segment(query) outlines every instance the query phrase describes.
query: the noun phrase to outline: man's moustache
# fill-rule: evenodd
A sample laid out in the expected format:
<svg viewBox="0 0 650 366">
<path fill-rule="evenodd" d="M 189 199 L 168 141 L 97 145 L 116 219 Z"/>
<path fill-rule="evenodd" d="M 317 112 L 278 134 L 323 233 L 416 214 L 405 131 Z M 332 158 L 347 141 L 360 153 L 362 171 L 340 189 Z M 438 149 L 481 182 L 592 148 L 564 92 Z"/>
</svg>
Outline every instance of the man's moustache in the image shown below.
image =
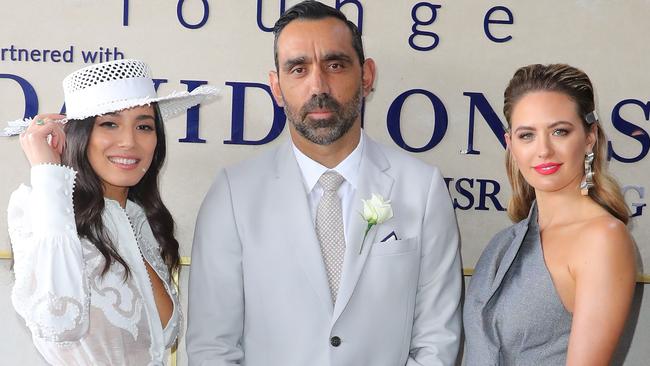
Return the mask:
<svg viewBox="0 0 650 366">
<path fill-rule="evenodd" d="M 340 104 L 333 98 L 327 94 L 321 94 L 314 96 L 303 106 L 302 111 L 302 118 L 304 119 L 307 115 L 307 114 L 316 110 L 326 109 L 333 112 L 336 112 L 340 110 Z"/>
</svg>

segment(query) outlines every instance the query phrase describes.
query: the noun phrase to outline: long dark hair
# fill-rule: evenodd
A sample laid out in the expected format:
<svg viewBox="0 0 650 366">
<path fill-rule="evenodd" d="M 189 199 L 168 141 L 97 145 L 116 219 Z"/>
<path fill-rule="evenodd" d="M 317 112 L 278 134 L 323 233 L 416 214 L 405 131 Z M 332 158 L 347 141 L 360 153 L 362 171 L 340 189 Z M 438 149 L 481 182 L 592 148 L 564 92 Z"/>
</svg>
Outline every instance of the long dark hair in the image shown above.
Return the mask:
<svg viewBox="0 0 650 366">
<path fill-rule="evenodd" d="M 98 249 L 105 259 L 102 275 L 106 273 L 114 261 L 120 263 L 126 270 L 126 277 L 130 272 L 127 263 L 119 254 L 115 245 L 110 238 L 107 233 L 102 220 L 102 213 L 105 207 L 102 182 L 89 163 L 87 156 L 87 149 L 91 134 L 95 124 L 95 116 L 82 120 L 70 120 L 63 129 L 66 134 L 66 146 L 62 158 L 62 164 L 69 166 L 78 171 L 73 196 L 75 218 L 78 235 L 88 240 Z M 161 200 L 158 183 L 158 175 L 163 165 L 166 154 L 166 147 L 164 127 L 159 108 L 157 104 L 153 104 L 155 117 L 155 129 L 157 140 L 151 165 L 141 180 L 134 186 L 129 188 L 128 198 L 142 207 L 146 215 L 153 233 L 160 246 L 162 259 L 169 269 L 170 273 L 178 267 L 180 259 L 179 252 L 179 245 L 174 235 L 174 221 L 169 211 Z"/>
</svg>

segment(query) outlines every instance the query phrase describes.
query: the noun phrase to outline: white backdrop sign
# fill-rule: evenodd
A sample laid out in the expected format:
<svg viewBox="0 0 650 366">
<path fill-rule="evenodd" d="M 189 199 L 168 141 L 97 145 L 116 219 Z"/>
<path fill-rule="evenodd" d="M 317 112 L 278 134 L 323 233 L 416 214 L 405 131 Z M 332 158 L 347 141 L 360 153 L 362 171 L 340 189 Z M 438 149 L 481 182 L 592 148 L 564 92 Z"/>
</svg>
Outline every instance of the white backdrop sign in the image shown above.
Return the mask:
<svg viewBox="0 0 650 366">
<path fill-rule="evenodd" d="M 342 9 L 362 30 L 367 57 L 375 58 L 379 70 L 374 92 L 367 98 L 364 113 L 364 128 L 371 137 L 440 167 L 446 178 L 460 226 L 464 267 L 471 269 L 490 237 L 509 223 L 505 211 L 510 191 L 504 167 L 502 96 L 508 80 L 519 66 L 534 63 L 568 63 L 587 71 L 596 87 L 598 111 L 609 140 L 610 169 L 625 189 L 625 196 L 633 216 L 630 226 L 639 248 L 641 262 L 650 263 L 650 213 L 646 206 L 650 177 L 650 86 L 648 45 L 650 2 L 646 0 L 616 2 L 601 0 L 491 1 L 389 1 L 334 0 L 322 2 Z M 175 217 L 182 255 L 190 255 L 194 221 L 201 201 L 218 168 L 243 160 L 287 138 L 284 113 L 272 100 L 268 84 L 268 72 L 274 68 L 272 25 L 282 11 L 298 1 L 273 0 L 223 1 L 191 0 L 157 1 L 39 0 L 4 1 L 0 5 L 0 121 L 12 120 L 44 112 L 59 112 L 63 107 L 61 80 L 70 72 L 88 64 L 120 58 L 139 58 L 150 64 L 160 93 L 191 89 L 206 83 L 222 88 L 220 99 L 167 122 L 168 159 L 162 180 L 163 197 Z M 0 207 L 6 207 L 10 192 L 29 178 L 29 167 L 15 137 L 0 139 L 1 166 Z M 7 299 L 11 280 L 3 273 L 1 285 Z M 8 235 L 0 236 L 0 251 L 9 251 Z M 6 211 L 0 210 L 0 232 L 6 232 Z"/>
</svg>

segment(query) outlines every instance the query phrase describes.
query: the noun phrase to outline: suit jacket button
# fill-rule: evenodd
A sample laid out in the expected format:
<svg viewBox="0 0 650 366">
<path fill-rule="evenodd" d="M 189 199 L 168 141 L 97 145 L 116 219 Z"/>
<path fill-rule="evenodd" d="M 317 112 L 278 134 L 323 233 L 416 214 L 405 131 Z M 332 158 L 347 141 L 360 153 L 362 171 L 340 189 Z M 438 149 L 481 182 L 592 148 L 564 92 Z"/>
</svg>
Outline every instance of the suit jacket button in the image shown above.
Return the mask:
<svg viewBox="0 0 650 366">
<path fill-rule="evenodd" d="M 336 347 L 340 346 L 341 342 L 341 339 L 337 336 L 332 336 L 330 340 L 330 344 L 334 347 Z"/>
</svg>

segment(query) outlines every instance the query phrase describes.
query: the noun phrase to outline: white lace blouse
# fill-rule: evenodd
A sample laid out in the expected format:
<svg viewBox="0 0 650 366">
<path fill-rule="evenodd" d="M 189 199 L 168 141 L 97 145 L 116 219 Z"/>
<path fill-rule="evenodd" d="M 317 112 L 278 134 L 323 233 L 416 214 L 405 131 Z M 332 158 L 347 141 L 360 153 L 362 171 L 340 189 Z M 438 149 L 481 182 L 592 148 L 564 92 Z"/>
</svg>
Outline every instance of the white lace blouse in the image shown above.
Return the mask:
<svg viewBox="0 0 650 366">
<path fill-rule="evenodd" d="M 116 201 L 105 199 L 105 209 L 102 216 L 105 227 L 123 259 L 128 263 L 132 275 L 124 282 L 124 268 L 115 262 L 105 275 L 101 275 L 105 260 L 93 244 L 78 237 L 74 218 L 72 196 L 76 172 L 68 167 L 52 165 L 38 165 L 31 169 L 31 188 L 22 184 L 11 196 L 8 209 L 8 224 L 14 256 L 15 282 L 12 293 L 13 306 L 29 327 L 35 345 L 46 361 L 54 365 L 164 365 L 165 348 L 171 347 L 177 336 L 180 325 L 180 310 L 177 295 L 144 212 L 137 204 L 128 201 L 124 210 Z M 162 280 L 173 303 L 173 314 L 164 330 L 161 325 L 144 259 L 148 262 Z"/>
</svg>

